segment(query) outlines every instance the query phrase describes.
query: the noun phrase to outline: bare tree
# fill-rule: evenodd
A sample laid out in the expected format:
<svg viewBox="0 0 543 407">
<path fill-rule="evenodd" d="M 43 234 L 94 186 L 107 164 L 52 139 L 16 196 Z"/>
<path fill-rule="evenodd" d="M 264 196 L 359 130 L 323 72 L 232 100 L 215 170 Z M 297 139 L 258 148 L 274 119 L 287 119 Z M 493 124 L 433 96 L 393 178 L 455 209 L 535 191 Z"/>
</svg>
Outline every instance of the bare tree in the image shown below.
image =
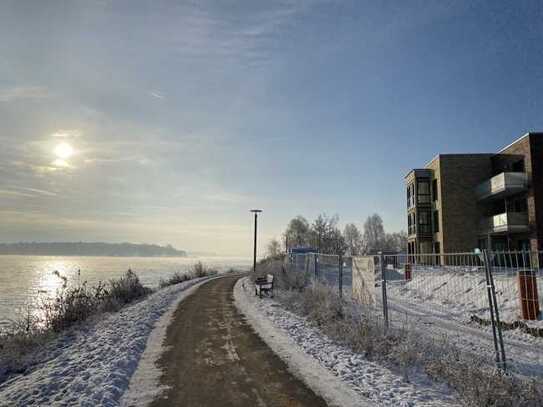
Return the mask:
<svg viewBox="0 0 543 407">
<path fill-rule="evenodd" d="M 340 230 L 336 227 L 335 227 L 329 231 L 328 238 L 327 253 L 343 256 L 348 248 L 348 246 L 343 235 Z"/>
<path fill-rule="evenodd" d="M 364 246 L 364 250 L 365 254 L 372 253 L 383 250 L 386 238 L 382 219 L 379 215 L 375 213 L 367 218 L 364 224 L 364 232 L 363 236 Z"/>
<path fill-rule="evenodd" d="M 336 231 L 341 235 L 337 227 L 339 220 L 338 214 L 331 217 L 329 217 L 325 214 L 319 214 L 311 226 L 311 242 L 318 252 L 325 253 L 334 253 L 334 246 L 337 242 L 338 233 Z"/>
<path fill-rule="evenodd" d="M 405 252 L 407 249 L 407 235 L 405 231 L 399 231 L 401 232 L 387 233 L 385 237 L 385 242 L 383 246 L 383 250 L 395 252 Z"/>
<path fill-rule="evenodd" d="M 309 245 L 310 241 L 310 226 L 308 221 L 304 217 L 299 215 L 290 221 L 284 234 L 285 241 L 285 245 L 287 248 L 304 246 Z"/>
<path fill-rule="evenodd" d="M 362 234 L 358 228 L 354 223 L 349 223 L 345 225 L 345 226 L 343 235 L 347 249 L 350 255 L 355 256 L 362 254 L 363 246 Z"/>
<path fill-rule="evenodd" d="M 281 245 L 279 241 L 274 238 L 269 241 L 269 242 L 267 246 L 267 255 L 272 258 L 277 257 L 282 254 L 281 253 Z"/>
</svg>

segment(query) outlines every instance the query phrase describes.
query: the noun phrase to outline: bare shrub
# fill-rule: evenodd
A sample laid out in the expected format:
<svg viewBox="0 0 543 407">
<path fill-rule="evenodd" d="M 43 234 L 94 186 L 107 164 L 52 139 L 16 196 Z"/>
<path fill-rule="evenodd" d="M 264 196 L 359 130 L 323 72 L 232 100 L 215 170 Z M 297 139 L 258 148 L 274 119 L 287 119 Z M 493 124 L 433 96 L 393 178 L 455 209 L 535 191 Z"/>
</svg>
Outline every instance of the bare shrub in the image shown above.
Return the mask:
<svg viewBox="0 0 543 407">
<path fill-rule="evenodd" d="M 127 304 L 150 293 L 152 290 L 147 287 L 144 287 L 135 273 L 130 270 L 128 270 L 125 275 L 118 279 L 109 281 L 110 288 L 108 296 L 123 305 Z"/>
<path fill-rule="evenodd" d="M 176 272 L 167 279 L 165 280 L 161 279 L 159 282 L 159 287 L 162 288 L 180 283 L 191 280 L 195 278 L 200 278 L 208 276 L 212 276 L 218 274 L 218 271 L 207 267 L 202 262 L 198 262 L 191 266 L 188 272 L 183 273 L 179 272 Z"/>
<path fill-rule="evenodd" d="M 543 383 L 539 380 L 529 380 L 510 375 L 505 375 L 490 366 L 480 357 L 465 354 L 456 347 L 445 337 L 438 339 L 425 336 L 411 326 L 392 327 L 385 333 L 382 320 L 373 309 L 341 299 L 336 290 L 319 283 L 313 283 L 301 290 L 279 290 L 276 297 L 286 308 L 297 314 L 305 317 L 330 338 L 347 346 L 355 352 L 364 354 L 368 358 L 399 369 L 407 382 L 411 371 L 424 371 L 436 381 L 445 382 L 458 393 L 461 401 L 465 406 L 514 407 L 520 406 L 533 407 L 543 405 Z"/>
<path fill-rule="evenodd" d="M 40 326 L 42 330 L 50 330 L 58 332 L 76 323 L 87 319 L 91 315 L 101 311 L 100 306 L 109 293 L 106 289 L 104 284 L 100 282 L 97 286 L 89 288 L 86 282 L 80 283 L 80 274 L 78 271 L 78 284 L 72 287 L 68 287 L 68 281 L 66 277 L 61 275 L 56 270 L 53 274 L 62 280 L 62 285 L 57 291 L 55 296 L 51 298 L 42 298 L 38 306 L 38 315 L 42 316 L 35 322 Z"/>
<path fill-rule="evenodd" d="M 110 280 L 108 284 L 100 283 L 90 288 L 85 281 L 81 284 L 78 271 L 77 285 L 68 286 L 68 279 L 57 272 L 53 274 L 63 281 L 53 297 L 40 298 L 33 310 L 30 307 L 24 317 L 12 323 L 10 327 L 0 332 L 0 383 L 11 374 L 25 372 L 28 367 L 38 363 L 41 357 L 38 350 L 58 333 L 75 324 L 86 320 L 90 317 L 108 311 L 115 311 L 127 304 L 149 294 L 152 290 L 142 285 L 135 273 L 129 270 L 120 278 L 115 280 Z"/>
<path fill-rule="evenodd" d="M 159 287 L 162 288 L 184 282 L 194 278 L 192 274 L 191 273 L 187 273 L 175 272 L 175 273 L 168 278 L 169 279 L 163 280 L 161 279 L 159 282 Z"/>
<path fill-rule="evenodd" d="M 278 289 L 287 290 L 292 290 L 301 291 L 309 285 L 310 281 L 310 277 L 307 273 L 295 270 L 290 270 L 288 265 L 286 265 L 282 259 L 265 259 L 258 264 L 256 275 L 251 275 L 253 280 L 258 277 L 264 277 L 268 274 L 274 275 L 274 284 Z"/>
<path fill-rule="evenodd" d="M 211 274 L 212 274 L 212 270 L 208 269 L 202 262 L 196 262 L 191 268 L 190 273 L 194 275 L 194 277 L 199 278 L 207 276 Z"/>
</svg>

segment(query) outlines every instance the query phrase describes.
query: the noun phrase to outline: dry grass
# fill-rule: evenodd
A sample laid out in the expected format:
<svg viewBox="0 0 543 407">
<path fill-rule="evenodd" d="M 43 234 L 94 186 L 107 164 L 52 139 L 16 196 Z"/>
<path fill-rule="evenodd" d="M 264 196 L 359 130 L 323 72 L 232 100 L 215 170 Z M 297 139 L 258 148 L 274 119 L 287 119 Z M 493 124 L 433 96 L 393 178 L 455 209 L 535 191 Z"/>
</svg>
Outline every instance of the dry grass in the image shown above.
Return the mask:
<svg viewBox="0 0 543 407">
<path fill-rule="evenodd" d="M 210 268 L 206 266 L 201 262 L 197 262 L 190 268 L 188 272 L 183 273 L 179 272 L 176 272 L 171 276 L 168 279 L 159 281 L 159 287 L 162 288 L 180 283 L 191 280 L 195 278 L 200 278 L 208 276 L 213 276 L 218 274 L 218 271 Z"/>
<path fill-rule="evenodd" d="M 149 294 L 152 290 L 142 285 L 136 274 L 129 270 L 119 279 L 113 279 L 105 284 L 100 282 L 97 286 L 89 287 L 86 282 L 69 285 L 67 278 L 55 272 L 56 276 L 62 280 L 62 284 L 53 297 L 43 297 L 39 299 L 35 308 L 29 308 L 25 317 L 12 323 L 10 327 L 4 331 L 0 332 L 0 383 L 11 374 L 24 373 L 28 368 L 37 363 L 44 357 L 40 351 L 52 339 L 59 333 L 74 325 L 104 312 L 116 311 L 123 306 Z"/>
<path fill-rule="evenodd" d="M 413 326 L 392 327 L 385 333 L 381 316 L 376 310 L 346 301 L 339 297 L 337 290 L 322 284 L 313 284 L 305 277 L 297 275 L 290 275 L 283 264 L 276 262 L 269 262 L 258 269 L 262 274 L 271 273 L 278 279 L 280 289 L 276 297 L 286 308 L 297 314 L 305 317 L 329 337 L 372 360 L 377 361 L 398 370 L 408 382 L 413 372 L 423 371 L 438 382 L 445 382 L 456 391 L 462 404 L 471 407 L 479 406 L 498 407 L 534 407 L 543 405 L 543 382 L 539 380 L 529 380 L 510 375 L 505 375 L 489 366 L 484 359 L 463 353 L 444 337 L 438 340 L 434 338 L 422 335 Z"/>
<path fill-rule="evenodd" d="M 272 274 L 274 277 L 274 285 L 279 289 L 286 290 L 303 291 L 309 284 L 311 280 L 310 276 L 306 273 L 298 271 L 284 264 L 283 260 L 265 259 L 257 265 L 256 275 L 250 274 L 253 280 L 259 277 L 264 277 L 268 274 Z"/>
</svg>

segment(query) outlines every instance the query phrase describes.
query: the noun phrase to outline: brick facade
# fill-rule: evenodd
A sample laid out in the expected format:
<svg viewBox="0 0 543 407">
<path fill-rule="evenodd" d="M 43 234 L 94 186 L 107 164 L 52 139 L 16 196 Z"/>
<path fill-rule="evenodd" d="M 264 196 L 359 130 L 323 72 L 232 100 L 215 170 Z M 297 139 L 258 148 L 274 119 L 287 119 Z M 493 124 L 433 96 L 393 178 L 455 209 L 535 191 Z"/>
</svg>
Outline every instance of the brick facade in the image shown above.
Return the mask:
<svg viewBox="0 0 543 407">
<path fill-rule="evenodd" d="M 411 171 L 405 179 L 407 185 L 416 185 L 418 180 L 427 178 L 433 183 L 431 208 L 432 214 L 432 236 L 410 233 L 408 239 L 410 252 L 422 253 L 431 252 L 449 253 L 458 252 L 470 252 L 484 243 L 501 242 L 502 246 L 512 250 L 517 250 L 528 242 L 532 250 L 543 250 L 543 133 L 528 133 L 498 153 L 490 154 L 442 154 L 433 159 L 424 169 Z M 518 193 L 514 191 L 502 198 L 497 194 L 495 198 L 485 201 L 476 194 L 477 187 L 497 175 L 510 172 L 516 173 L 525 172 L 528 180 L 528 187 Z M 490 232 L 485 234 L 481 226 L 485 221 L 501 214 L 500 204 L 508 220 L 510 208 L 513 204 L 522 208 L 517 210 L 526 211 L 528 222 L 526 226 L 526 213 L 520 212 L 524 218 L 524 231 Z M 422 211 L 427 211 L 426 205 L 420 210 L 418 205 L 407 210 L 409 217 Z"/>
</svg>

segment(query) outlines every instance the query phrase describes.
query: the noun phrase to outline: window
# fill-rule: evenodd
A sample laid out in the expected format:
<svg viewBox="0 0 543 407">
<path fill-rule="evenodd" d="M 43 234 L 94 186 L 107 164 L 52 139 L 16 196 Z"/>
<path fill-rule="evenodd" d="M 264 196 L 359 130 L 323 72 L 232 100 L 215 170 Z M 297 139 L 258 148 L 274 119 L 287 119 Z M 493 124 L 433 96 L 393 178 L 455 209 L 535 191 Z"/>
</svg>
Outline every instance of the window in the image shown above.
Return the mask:
<svg viewBox="0 0 543 407">
<path fill-rule="evenodd" d="M 412 235 L 416 234 L 416 229 L 415 214 L 413 213 L 409 214 L 408 215 L 408 234 L 411 235 Z"/>
<path fill-rule="evenodd" d="M 420 211 L 419 214 L 419 224 L 424 225 L 429 224 L 428 213 L 427 211 Z"/>
<path fill-rule="evenodd" d="M 438 200 L 438 186 L 437 179 L 434 179 L 432 182 L 432 190 L 433 200 L 434 202 Z"/>
<path fill-rule="evenodd" d="M 427 234 L 428 234 L 432 233 L 431 222 L 431 216 L 430 212 L 425 210 L 426 211 L 419 211 L 418 216 L 418 224 L 420 233 Z"/>
<path fill-rule="evenodd" d="M 523 198 L 515 200 L 514 211 L 517 212 L 527 212 L 528 210 L 527 202 L 526 198 Z"/>
<path fill-rule="evenodd" d="M 524 159 L 520 159 L 512 164 L 511 168 L 513 172 L 525 172 Z"/>
<path fill-rule="evenodd" d="M 430 193 L 430 184 L 428 180 L 419 180 L 417 183 L 417 202 L 420 203 L 430 203 L 431 194 Z"/>
<path fill-rule="evenodd" d="M 522 251 L 530 251 L 531 247 L 530 246 L 530 241 L 527 239 L 523 239 L 518 241 L 518 249 Z"/>
<path fill-rule="evenodd" d="M 442 253 L 441 252 L 440 242 L 434 242 L 434 254 L 436 254 L 436 256 L 434 256 L 434 264 L 437 265 L 441 265 L 441 256 L 438 256 Z"/>
<path fill-rule="evenodd" d="M 433 224 L 434 230 L 433 228 L 434 233 L 439 232 L 439 211 L 437 210 L 436 209 L 433 213 Z"/>
<path fill-rule="evenodd" d="M 427 195 L 430 193 L 429 188 L 429 182 L 425 180 L 423 182 L 422 180 L 418 182 L 418 193 L 421 195 Z"/>
<path fill-rule="evenodd" d="M 407 188 L 407 207 L 410 208 L 415 206 L 415 186 L 414 184 L 410 184 Z"/>
</svg>

